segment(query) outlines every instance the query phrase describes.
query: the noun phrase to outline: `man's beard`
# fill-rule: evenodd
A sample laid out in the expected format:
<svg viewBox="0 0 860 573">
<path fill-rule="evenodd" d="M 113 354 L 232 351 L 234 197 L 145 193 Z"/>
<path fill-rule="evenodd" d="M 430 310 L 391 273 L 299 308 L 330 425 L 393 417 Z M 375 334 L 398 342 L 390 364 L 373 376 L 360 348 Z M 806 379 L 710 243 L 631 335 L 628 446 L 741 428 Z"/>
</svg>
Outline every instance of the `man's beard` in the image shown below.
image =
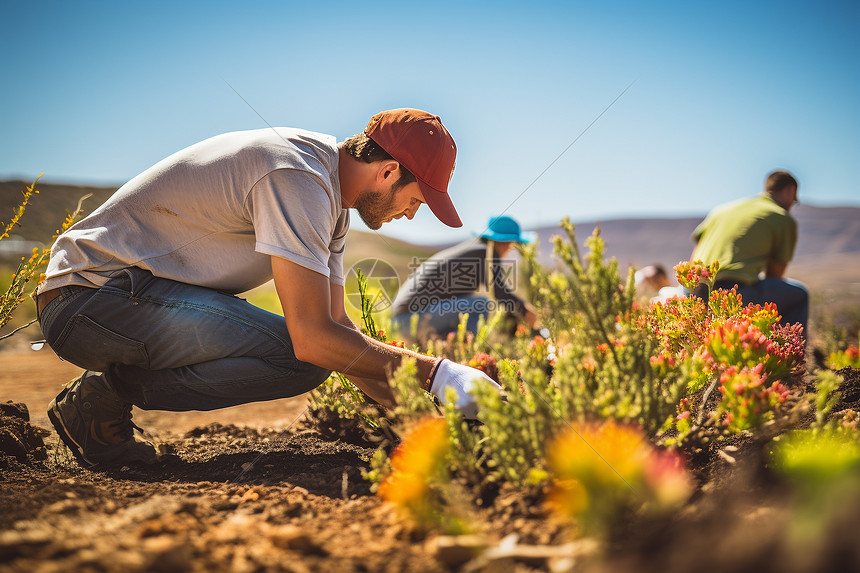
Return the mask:
<svg viewBox="0 0 860 573">
<path fill-rule="evenodd" d="M 392 207 L 395 201 L 396 187 L 396 182 L 387 193 L 380 192 L 364 193 L 359 196 L 353 205 L 360 217 L 367 227 L 373 230 L 378 230 L 382 225 L 385 219 L 391 216 Z"/>
</svg>

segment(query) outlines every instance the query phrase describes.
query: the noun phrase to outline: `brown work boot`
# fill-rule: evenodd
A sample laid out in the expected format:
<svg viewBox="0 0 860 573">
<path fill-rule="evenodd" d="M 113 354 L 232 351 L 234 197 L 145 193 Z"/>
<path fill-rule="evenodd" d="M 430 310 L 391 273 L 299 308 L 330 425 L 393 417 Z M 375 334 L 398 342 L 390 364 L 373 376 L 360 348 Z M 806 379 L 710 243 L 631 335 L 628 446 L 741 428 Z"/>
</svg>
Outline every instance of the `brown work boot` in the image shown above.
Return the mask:
<svg viewBox="0 0 860 573">
<path fill-rule="evenodd" d="M 123 401 L 112 389 L 103 374 L 87 371 L 81 377 L 66 384 L 64 388 L 50 404 L 47 415 L 62 440 L 71 450 L 80 464 L 86 467 L 101 465 L 115 465 L 138 462 L 150 464 L 158 461 L 158 452 L 154 444 L 142 437 L 140 429 L 131 422 L 132 404 Z"/>
</svg>

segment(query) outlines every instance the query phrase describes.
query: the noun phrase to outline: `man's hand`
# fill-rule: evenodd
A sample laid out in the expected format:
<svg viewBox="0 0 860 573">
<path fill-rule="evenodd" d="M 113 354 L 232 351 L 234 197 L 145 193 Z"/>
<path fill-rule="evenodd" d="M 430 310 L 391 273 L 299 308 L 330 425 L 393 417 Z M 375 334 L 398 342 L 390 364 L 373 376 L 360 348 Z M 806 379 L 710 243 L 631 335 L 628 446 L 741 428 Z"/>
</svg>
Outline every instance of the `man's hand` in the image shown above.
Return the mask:
<svg viewBox="0 0 860 573">
<path fill-rule="evenodd" d="M 538 321 L 538 314 L 536 308 L 531 304 L 525 301 L 525 310 L 523 320 L 531 329 L 536 329 Z"/>
<path fill-rule="evenodd" d="M 272 256 L 272 263 L 274 279 L 296 358 L 348 376 L 370 397 L 388 407 L 394 407 L 395 399 L 388 382 L 388 377 L 401 363 L 404 357 L 414 358 L 417 364 L 419 379 L 426 380 L 436 362 L 434 358 L 381 343 L 361 334 L 347 318 L 343 305 L 343 288 L 332 284 L 327 277 L 283 258 Z"/>
<path fill-rule="evenodd" d="M 430 392 L 438 397 L 445 404 L 448 387 L 456 391 L 457 396 L 454 406 L 466 419 L 475 419 L 477 414 L 477 404 L 474 396 L 470 394 L 479 384 L 489 384 L 497 389 L 501 390 L 500 386 L 482 371 L 474 368 L 457 363 L 447 359 L 443 359 L 438 366 L 431 382 Z"/>
<path fill-rule="evenodd" d="M 787 267 L 788 263 L 769 260 L 766 267 L 765 276 L 767 278 L 783 278 L 785 274 Z"/>
</svg>

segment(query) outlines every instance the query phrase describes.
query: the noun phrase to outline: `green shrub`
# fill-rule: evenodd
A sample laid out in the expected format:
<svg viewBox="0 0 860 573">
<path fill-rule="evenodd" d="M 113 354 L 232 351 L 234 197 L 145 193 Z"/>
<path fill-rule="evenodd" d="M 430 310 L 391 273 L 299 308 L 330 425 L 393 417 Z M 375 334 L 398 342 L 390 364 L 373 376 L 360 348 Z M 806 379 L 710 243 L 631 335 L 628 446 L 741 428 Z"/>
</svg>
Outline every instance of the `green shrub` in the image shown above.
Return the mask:
<svg viewBox="0 0 860 573">
<path fill-rule="evenodd" d="M 615 259 L 604 260 L 604 243 L 597 230 L 587 241 L 589 251 L 584 258 L 580 255 L 573 226 L 566 220 L 561 222 L 566 236 L 553 238 L 554 254 L 564 266 L 550 271 L 538 263 L 536 244 L 520 249 L 530 278 L 530 296 L 550 336 L 536 336 L 520 327 L 512 337 L 495 331 L 500 315 L 481 322 L 477 334 L 465 332 L 465 315 L 457 332 L 444 340 L 431 340 L 426 347 L 429 353 L 477 367 L 497 378 L 505 393 L 480 385 L 477 391 L 478 423 L 464 420 L 452 407 L 443 408 L 419 386 L 414 361 L 405 360 L 390 381 L 399 405 L 383 419 L 397 436 L 430 417 L 444 418 L 447 443 L 443 473 L 426 477 L 439 482 L 430 505 L 419 504 L 414 507 L 432 507 L 434 516 L 445 515 L 447 483 L 455 482 L 481 486 L 491 481 L 525 487 L 548 485 L 576 479 L 549 462 L 551 445 L 587 429 L 609 424 L 631 429 L 640 439 L 679 448 L 709 427 L 716 433 L 735 431 L 757 432 L 760 425 L 777 415 L 789 392 L 787 378 L 802 367 L 803 334 L 793 327 L 777 326 L 775 307 L 744 304 L 734 291 L 713 291 L 706 302 L 690 298 L 669 301 L 641 309 L 636 306 L 632 271 L 622 280 Z M 598 508 L 616 507 L 600 497 L 626 491 L 610 456 L 604 456 L 599 444 L 586 471 L 602 471 L 606 479 L 584 493 L 594 511 L 581 514 L 589 529 L 598 529 L 608 513 Z M 366 411 L 355 394 L 335 377 L 324 400 L 315 392 L 314 405 L 324 404 L 347 416 L 360 416 Z M 692 262 L 678 265 L 679 278 L 692 283 L 712 283 L 717 267 Z M 674 506 L 682 499 L 636 477 L 639 466 L 629 476 L 649 492 L 640 503 Z M 389 446 L 382 446 L 374 456 L 368 479 L 384 484 L 394 470 L 388 458 Z M 640 449 L 644 460 L 665 460 L 658 446 Z M 378 337 L 369 307 L 362 315 L 366 333 Z M 408 477 L 388 479 L 387 498 L 400 500 L 392 485 Z M 631 508 L 640 502 L 621 496 L 620 507 Z M 576 504 L 576 495 L 563 503 Z"/>
</svg>

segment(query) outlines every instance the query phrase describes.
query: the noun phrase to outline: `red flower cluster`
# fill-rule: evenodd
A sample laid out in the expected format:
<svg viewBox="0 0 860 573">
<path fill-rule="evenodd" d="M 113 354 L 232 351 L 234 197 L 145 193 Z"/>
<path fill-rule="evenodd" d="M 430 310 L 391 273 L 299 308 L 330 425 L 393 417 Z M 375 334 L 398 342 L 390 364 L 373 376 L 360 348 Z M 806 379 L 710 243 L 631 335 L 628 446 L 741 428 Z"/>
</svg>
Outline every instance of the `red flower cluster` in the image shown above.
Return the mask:
<svg viewBox="0 0 860 573">
<path fill-rule="evenodd" d="M 724 370 L 731 366 L 754 368 L 759 365 L 763 367 L 766 374 L 773 378 L 780 378 L 791 372 L 803 359 L 803 339 L 799 325 L 774 328 L 772 339 L 767 336 L 748 317 L 728 318 L 713 329 L 708 337 L 703 355 L 706 362 L 714 368 Z"/>
<path fill-rule="evenodd" d="M 758 426 L 765 420 L 771 417 L 774 409 L 788 397 L 789 391 L 785 386 L 777 381 L 768 384 L 769 380 L 761 363 L 753 368 L 745 368 L 739 369 L 734 366 L 729 367 L 720 377 L 721 382 L 720 391 L 724 397 L 717 409 L 724 415 L 723 424 L 727 426 L 734 431 L 741 431 Z"/>
<path fill-rule="evenodd" d="M 657 355 L 651 356 L 649 360 L 653 371 L 657 374 L 663 376 L 667 375 L 667 373 L 675 367 L 677 363 L 675 358 L 672 353 L 669 352 L 664 349 L 660 351 Z M 682 350 L 682 357 L 684 356 Z"/>
<path fill-rule="evenodd" d="M 679 409 L 680 411 L 676 418 L 678 421 L 683 420 L 689 418 L 691 414 L 690 406 L 688 398 L 682 398 L 679 403 Z"/>
<path fill-rule="evenodd" d="M 788 391 L 779 381 L 798 369 L 804 363 L 805 345 L 802 328 L 799 324 L 784 326 L 778 324 L 780 317 L 774 304 L 744 304 L 735 289 L 725 290 L 720 289 L 711 293 L 707 304 L 697 298 L 676 299 L 654 304 L 639 319 L 637 326 L 647 330 L 663 348 L 649 360 L 656 376 L 665 376 L 683 364 L 686 371 L 692 372 L 688 387 L 693 392 L 707 383 L 712 375 L 722 375 L 724 398 L 719 408 L 723 413 L 726 424 L 736 431 L 753 427 L 772 412 L 774 405 L 784 400 Z M 679 409 L 677 429 L 688 428 L 689 407 Z M 688 265 L 684 269 L 692 278 L 703 277 L 702 270 Z M 704 269 L 712 276 L 711 269 Z"/>
<path fill-rule="evenodd" d="M 640 316 L 637 322 L 637 327 L 648 331 L 663 347 L 667 352 L 674 355 L 677 359 L 682 351 L 686 351 L 686 355 L 692 355 L 703 343 L 707 335 L 710 326 L 711 318 L 707 305 L 700 299 L 692 297 L 689 298 L 675 298 L 662 302 L 655 303 L 649 308 L 648 312 Z"/>
<path fill-rule="evenodd" d="M 695 261 L 683 261 L 677 264 L 674 268 L 678 282 L 685 287 L 691 290 L 695 289 L 700 283 L 705 282 L 712 284 L 719 269 L 719 264 L 716 260 L 707 266 L 700 260 Z"/>
<path fill-rule="evenodd" d="M 402 348 L 406 348 L 406 345 L 404 341 L 388 341 L 384 329 L 378 329 L 376 335 L 372 337 L 384 343 L 395 347 Z"/>
<path fill-rule="evenodd" d="M 468 365 L 471 367 L 476 368 L 482 371 L 494 380 L 498 380 L 499 375 L 497 361 L 494 357 L 484 353 L 478 352 L 469 361 Z"/>
<path fill-rule="evenodd" d="M 537 334 L 530 342 L 528 346 L 528 350 L 531 351 L 538 349 L 543 349 L 547 341 L 541 336 Z"/>
</svg>

